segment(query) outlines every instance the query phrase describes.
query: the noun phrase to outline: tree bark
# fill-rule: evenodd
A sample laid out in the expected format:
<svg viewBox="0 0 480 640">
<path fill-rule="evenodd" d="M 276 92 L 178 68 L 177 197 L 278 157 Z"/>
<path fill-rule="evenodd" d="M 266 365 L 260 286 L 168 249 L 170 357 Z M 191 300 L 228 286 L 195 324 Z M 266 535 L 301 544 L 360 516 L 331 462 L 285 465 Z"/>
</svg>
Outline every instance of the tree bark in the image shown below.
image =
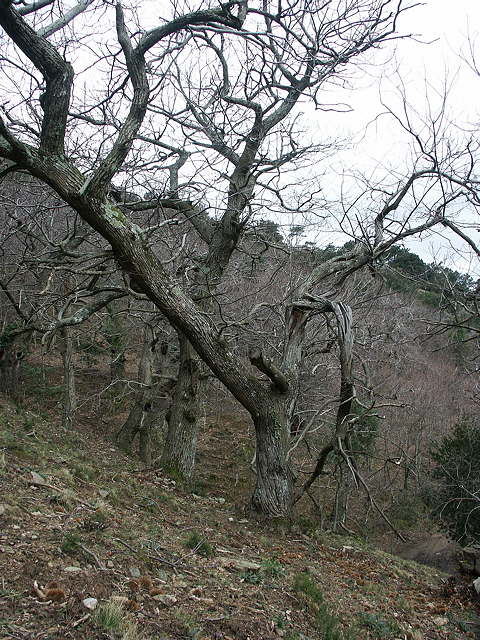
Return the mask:
<svg viewBox="0 0 480 640">
<path fill-rule="evenodd" d="M 152 397 L 152 384 L 154 356 L 156 341 L 153 330 L 149 325 L 144 328 L 144 342 L 138 372 L 138 388 L 135 394 L 135 398 L 128 417 L 116 437 L 117 445 L 128 453 L 132 452 L 133 443 L 138 433 L 140 437 L 139 450 L 140 458 L 149 465 L 151 458 L 151 446 L 150 428 L 151 422 L 147 418 L 147 414 L 151 411 Z"/>
<path fill-rule="evenodd" d="M 252 496 L 251 505 L 254 511 L 261 514 L 266 514 L 270 517 L 284 517 L 290 514 L 293 501 L 293 475 L 287 459 L 290 426 L 288 418 L 288 402 L 283 398 L 279 398 L 273 411 L 269 407 L 254 419 L 257 446 L 256 455 L 256 485 Z"/>
<path fill-rule="evenodd" d="M 16 349 L 16 345 L 14 344 L 0 348 L 0 391 L 10 395 L 15 396 L 17 391 L 21 363 L 24 357 L 23 352 Z"/>
<path fill-rule="evenodd" d="M 197 355 L 185 335 L 179 331 L 178 335 L 180 350 L 180 359 L 177 383 L 175 387 L 170 415 L 168 422 L 168 430 L 162 457 L 162 466 L 169 472 L 184 478 L 190 478 L 193 474 L 198 435 L 199 403 L 200 374 L 201 366 Z"/>
</svg>

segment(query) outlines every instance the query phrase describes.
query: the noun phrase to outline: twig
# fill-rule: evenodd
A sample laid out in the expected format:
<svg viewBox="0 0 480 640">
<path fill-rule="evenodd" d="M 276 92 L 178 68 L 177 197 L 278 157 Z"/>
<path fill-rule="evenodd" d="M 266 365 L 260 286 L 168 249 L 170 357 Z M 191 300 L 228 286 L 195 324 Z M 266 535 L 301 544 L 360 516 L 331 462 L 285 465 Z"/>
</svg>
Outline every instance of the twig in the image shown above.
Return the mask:
<svg viewBox="0 0 480 640">
<path fill-rule="evenodd" d="M 90 618 L 90 614 L 87 614 L 73 623 L 71 624 L 72 628 L 75 628 Z"/>
<path fill-rule="evenodd" d="M 131 474 L 138 474 L 150 472 L 157 471 L 161 470 L 163 468 L 160 466 L 155 466 L 153 467 L 147 467 L 142 469 L 130 471 Z"/>
<path fill-rule="evenodd" d="M 112 540 L 118 542 L 123 545 L 127 548 L 134 553 L 137 553 L 137 550 L 130 546 L 129 544 L 122 540 L 117 538 L 112 538 Z"/>
<path fill-rule="evenodd" d="M 46 483 L 40 482 L 35 482 L 37 481 L 27 479 L 28 484 L 33 486 L 47 488 L 62 494 L 66 491 L 65 490 Z M 95 511 L 97 509 L 94 506 L 81 500 L 75 496 L 69 496 L 78 503 L 86 507 Z"/>
<path fill-rule="evenodd" d="M 105 570 L 106 568 L 96 554 L 80 543 L 77 543 L 77 546 L 82 549 L 82 551 L 93 558 L 95 561 L 97 565 L 101 570 Z"/>
<path fill-rule="evenodd" d="M 167 560 L 155 554 L 147 553 L 147 557 L 161 562 L 173 568 L 176 573 L 176 566 L 182 561 L 182 557 L 174 563 Z M 136 554 L 139 552 L 130 545 L 124 541 L 118 538 L 112 538 L 112 540 L 118 542 L 129 549 L 131 551 Z"/>
</svg>

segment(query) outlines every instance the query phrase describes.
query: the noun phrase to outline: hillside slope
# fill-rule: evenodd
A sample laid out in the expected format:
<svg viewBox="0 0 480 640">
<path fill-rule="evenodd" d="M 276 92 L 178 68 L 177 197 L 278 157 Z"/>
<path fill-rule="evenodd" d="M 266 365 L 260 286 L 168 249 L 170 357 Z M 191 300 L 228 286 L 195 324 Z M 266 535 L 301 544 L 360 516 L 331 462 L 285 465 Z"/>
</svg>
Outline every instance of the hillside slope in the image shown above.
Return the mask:
<svg viewBox="0 0 480 640">
<path fill-rule="evenodd" d="M 63 430 L 48 420 L 2 400 L 0 426 L 0 638 L 42 639 L 93 638 L 233 640 L 376 638 L 453 639 L 474 638 L 475 606 L 466 588 L 452 586 L 444 574 L 374 550 L 346 537 L 300 532 L 298 528 L 258 524 L 239 512 L 212 486 L 201 496 L 182 488 L 156 470 L 140 471 L 137 462 L 120 454 L 105 440 Z M 90 611 L 82 601 L 95 597 L 98 606 Z M 33 589 L 36 580 L 39 589 L 50 585 L 51 591 Z"/>
</svg>

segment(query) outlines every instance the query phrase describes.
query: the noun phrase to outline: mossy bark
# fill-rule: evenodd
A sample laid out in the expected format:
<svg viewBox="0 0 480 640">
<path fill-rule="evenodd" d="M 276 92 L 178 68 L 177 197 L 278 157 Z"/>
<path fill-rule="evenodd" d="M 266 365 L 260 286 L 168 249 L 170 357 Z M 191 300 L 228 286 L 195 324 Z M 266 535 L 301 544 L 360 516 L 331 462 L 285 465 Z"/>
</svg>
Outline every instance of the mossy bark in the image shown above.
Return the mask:
<svg viewBox="0 0 480 640">
<path fill-rule="evenodd" d="M 190 478 L 193 474 L 198 435 L 200 376 L 200 362 L 190 343 L 183 333 L 179 333 L 180 359 L 177 383 L 174 391 L 168 425 L 167 435 L 162 456 L 162 466 L 167 470 L 182 478 Z"/>
</svg>

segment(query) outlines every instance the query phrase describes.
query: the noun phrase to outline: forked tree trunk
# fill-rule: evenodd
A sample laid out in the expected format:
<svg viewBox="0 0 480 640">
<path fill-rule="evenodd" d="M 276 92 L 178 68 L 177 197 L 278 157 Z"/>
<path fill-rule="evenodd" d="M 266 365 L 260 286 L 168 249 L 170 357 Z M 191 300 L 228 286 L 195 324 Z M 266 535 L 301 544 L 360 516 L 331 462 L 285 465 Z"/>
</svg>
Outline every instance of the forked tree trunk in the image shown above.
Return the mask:
<svg viewBox="0 0 480 640">
<path fill-rule="evenodd" d="M 136 392 L 135 399 L 125 422 L 122 426 L 116 437 L 116 440 L 119 447 L 128 453 L 132 452 L 133 443 L 141 427 L 144 410 L 145 393 L 144 388 Z"/>
<path fill-rule="evenodd" d="M 168 422 L 168 429 L 162 457 L 162 465 L 166 471 L 182 478 L 190 478 L 193 472 L 197 445 L 199 417 L 201 377 L 200 378 L 201 364 L 197 355 L 190 343 L 183 333 L 178 332 L 180 355 L 178 375 L 172 401 L 172 405 Z"/>
<path fill-rule="evenodd" d="M 152 421 L 150 420 L 151 404 L 151 390 L 145 389 L 139 394 L 132 407 L 128 417 L 117 436 L 117 442 L 120 448 L 128 453 L 132 453 L 133 444 L 137 434 L 139 438 L 138 449 L 139 457 L 145 464 L 149 465 L 152 459 L 151 446 L 151 433 Z"/>
<path fill-rule="evenodd" d="M 63 396 L 63 427 L 67 429 L 71 429 L 73 425 L 73 420 L 77 405 L 75 374 L 74 351 L 70 328 L 64 327 L 61 331 L 61 348 L 63 363 L 64 391 Z"/>
</svg>

